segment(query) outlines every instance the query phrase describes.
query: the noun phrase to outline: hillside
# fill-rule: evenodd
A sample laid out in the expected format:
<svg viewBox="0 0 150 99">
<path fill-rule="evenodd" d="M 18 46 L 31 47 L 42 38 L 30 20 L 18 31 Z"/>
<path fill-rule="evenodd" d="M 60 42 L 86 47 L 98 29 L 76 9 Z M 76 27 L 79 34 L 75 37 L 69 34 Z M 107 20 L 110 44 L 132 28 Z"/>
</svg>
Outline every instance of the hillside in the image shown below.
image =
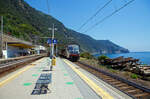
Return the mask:
<svg viewBox="0 0 150 99">
<path fill-rule="evenodd" d="M 70 29 L 66 28 L 63 24 L 53 17 L 45 14 L 31 7 L 25 2 L 22 0 L 0 0 L 0 16 L 3 15 L 4 17 L 4 32 L 25 40 L 34 42 L 35 43 L 44 44 L 46 43 L 46 39 L 40 39 L 40 37 L 51 36 L 51 34 L 48 30 L 49 27 L 52 27 L 53 22 L 54 23 L 56 28 L 58 29 L 55 34 L 59 42 L 59 48 L 61 48 L 65 45 L 71 43 L 76 43 L 80 45 L 81 47 L 81 51 L 88 51 L 92 53 L 104 53 L 102 52 L 111 53 L 125 53 L 129 51 L 115 44 L 110 41 L 106 40 L 96 40 L 87 35 L 79 33 Z"/>
</svg>

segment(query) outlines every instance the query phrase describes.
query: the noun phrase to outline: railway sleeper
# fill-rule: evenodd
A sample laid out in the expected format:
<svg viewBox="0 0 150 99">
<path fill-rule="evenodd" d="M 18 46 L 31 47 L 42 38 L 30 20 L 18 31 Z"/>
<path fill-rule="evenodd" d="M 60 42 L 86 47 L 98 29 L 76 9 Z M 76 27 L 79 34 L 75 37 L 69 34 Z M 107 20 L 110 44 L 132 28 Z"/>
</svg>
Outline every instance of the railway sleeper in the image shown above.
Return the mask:
<svg viewBox="0 0 150 99">
<path fill-rule="evenodd" d="M 125 91 L 125 92 L 132 95 L 133 96 L 137 94 L 140 94 L 144 92 L 142 90 L 138 90 L 136 91 L 129 92 Z"/>
<path fill-rule="evenodd" d="M 109 77 L 101 73 L 96 71 L 100 76 L 105 77 Z"/>
<path fill-rule="evenodd" d="M 139 89 L 131 89 L 126 91 L 128 93 L 130 93 L 141 92 L 141 90 Z"/>
<path fill-rule="evenodd" d="M 1 68 L 0 73 L 3 73 L 8 71 L 12 69 L 14 69 L 18 67 L 21 67 L 21 65 L 24 65 L 33 61 L 39 58 L 29 58 L 32 60 L 23 61 L 25 62 L 16 63 L 14 62 L 16 61 L 11 61 L 16 64 L 14 64 L 3 68 Z"/>
<path fill-rule="evenodd" d="M 145 98 L 147 97 L 150 96 L 150 93 L 145 93 L 147 92 L 143 93 L 145 92 L 141 93 L 140 93 L 133 95 L 134 97 L 142 99 L 142 97 Z M 149 98 L 147 98 L 147 99 L 148 99 Z"/>
<path fill-rule="evenodd" d="M 113 85 L 120 84 L 123 82 L 117 81 L 114 82 L 112 82 Z"/>
<path fill-rule="evenodd" d="M 104 80 L 112 80 L 114 78 L 109 78 L 111 77 L 107 78 L 104 78 Z"/>
<path fill-rule="evenodd" d="M 113 82 L 116 82 L 116 80 L 114 79 L 109 79 L 111 80 L 106 80 L 111 83 Z"/>
<path fill-rule="evenodd" d="M 114 82 L 116 82 L 116 80 L 108 80 L 105 82 L 109 82 L 107 83 L 111 84 Z M 117 84 L 112 84 L 114 85 L 115 85 Z M 121 83 L 120 82 L 120 84 L 121 84 Z"/>
<path fill-rule="evenodd" d="M 112 79 L 113 78 L 106 76 L 100 75 L 98 76 L 104 79 L 104 80 L 108 79 Z"/>
<path fill-rule="evenodd" d="M 100 76 L 102 76 L 106 78 L 110 78 L 110 76 L 105 75 L 99 72 L 98 72 Z"/>
<path fill-rule="evenodd" d="M 131 86 L 123 86 L 125 87 L 121 87 L 118 89 L 124 90 L 134 88 Z"/>
<path fill-rule="evenodd" d="M 85 68 L 86 70 L 93 73 L 94 75 L 96 72 L 96 75 L 99 74 L 98 77 L 99 75 L 101 79 L 102 78 L 104 80 L 108 81 L 109 82 L 113 82 L 111 83 L 119 89 L 122 90 L 127 93 L 131 94 L 132 96 L 137 98 L 140 99 L 150 99 L 150 93 L 144 92 L 143 91 L 139 89 L 135 89 L 134 87 L 127 84 L 120 82 L 122 81 L 117 81 L 114 79 L 110 77 L 105 75 L 102 73 L 97 73 L 94 69 L 93 71 L 90 67 L 90 71 L 89 68 Z M 86 66 L 81 65 L 84 67 Z"/>
<path fill-rule="evenodd" d="M 127 84 L 122 83 L 114 86 L 117 86 L 115 87 L 127 86 Z"/>
</svg>

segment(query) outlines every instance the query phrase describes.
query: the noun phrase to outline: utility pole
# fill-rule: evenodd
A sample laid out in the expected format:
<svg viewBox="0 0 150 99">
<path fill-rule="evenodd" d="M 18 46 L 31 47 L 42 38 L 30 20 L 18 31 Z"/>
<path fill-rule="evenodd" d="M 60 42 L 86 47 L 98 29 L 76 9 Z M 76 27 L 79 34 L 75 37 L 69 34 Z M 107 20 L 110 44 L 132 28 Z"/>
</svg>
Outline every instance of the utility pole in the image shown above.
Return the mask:
<svg viewBox="0 0 150 99">
<path fill-rule="evenodd" d="M 1 16 L 1 27 L 0 40 L 0 58 L 4 57 L 3 56 L 3 51 L 2 53 L 3 47 L 3 16 Z"/>
<path fill-rule="evenodd" d="M 49 30 L 52 30 L 52 45 L 51 49 L 52 47 L 51 54 L 53 58 L 54 55 L 54 45 L 53 41 L 55 36 L 55 30 L 57 30 L 57 27 L 56 29 L 54 23 L 52 28 L 49 28 Z"/>
<path fill-rule="evenodd" d="M 54 29 L 54 25 L 53 23 L 52 35 L 52 56 L 54 56 L 54 42 L 53 44 L 54 37 L 55 27 Z"/>
<path fill-rule="evenodd" d="M 52 44 L 51 49 L 51 53 L 50 57 L 52 60 L 51 61 L 51 65 L 50 70 L 52 71 L 53 66 L 54 64 L 53 63 L 55 62 L 54 53 L 54 42 L 55 30 L 57 30 L 57 28 L 55 28 L 54 23 L 52 28 L 49 28 L 49 30 L 52 30 L 52 35 L 51 46 Z"/>
</svg>

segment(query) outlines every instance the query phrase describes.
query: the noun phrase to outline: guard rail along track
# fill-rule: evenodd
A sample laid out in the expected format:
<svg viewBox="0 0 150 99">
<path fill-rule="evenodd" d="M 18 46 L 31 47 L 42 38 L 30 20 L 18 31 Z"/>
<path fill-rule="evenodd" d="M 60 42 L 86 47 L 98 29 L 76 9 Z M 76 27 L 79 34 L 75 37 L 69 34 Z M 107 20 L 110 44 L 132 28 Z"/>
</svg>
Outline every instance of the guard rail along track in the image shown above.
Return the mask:
<svg viewBox="0 0 150 99">
<path fill-rule="evenodd" d="M 150 88 L 147 88 L 136 83 L 123 78 L 118 76 L 114 74 L 112 74 L 100 69 L 100 68 L 88 65 L 84 63 L 79 61 L 80 62 L 76 62 L 76 64 L 77 64 L 84 69 L 90 72 L 101 79 L 107 83 L 120 90 L 121 91 L 134 99 L 150 99 Z"/>
<path fill-rule="evenodd" d="M 0 62 L 0 73 L 2 73 L 11 69 L 16 68 L 16 67 L 24 64 L 29 63 L 33 61 L 41 58 L 45 56 L 45 54 L 39 54 L 41 55 L 36 55 L 24 56 L 15 58 L 5 59 L 1 59 Z"/>
</svg>

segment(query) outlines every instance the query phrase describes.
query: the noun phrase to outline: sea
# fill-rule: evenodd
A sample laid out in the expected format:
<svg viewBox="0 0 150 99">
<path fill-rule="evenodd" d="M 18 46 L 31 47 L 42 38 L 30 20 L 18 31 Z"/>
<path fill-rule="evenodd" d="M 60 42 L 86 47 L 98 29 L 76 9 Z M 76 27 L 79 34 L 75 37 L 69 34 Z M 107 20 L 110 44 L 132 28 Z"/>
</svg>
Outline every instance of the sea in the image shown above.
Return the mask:
<svg viewBox="0 0 150 99">
<path fill-rule="evenodd" d="M 150 65 L 150 52 L 131 52 L 129 53 L 115 54 L 106 54 L 106 56 L 108 56 L 110 58 L 115 58 L 120 56 L 124 56 L 125 58 L 130 57 L 134 57 L 132 58 L 139 59 L 141 63 L 141 64 L 145 64 Z M 95 54 L 97 55 L 93 55 L 97 57 L 101 55 L 99 54 Z"/>
</svg>

